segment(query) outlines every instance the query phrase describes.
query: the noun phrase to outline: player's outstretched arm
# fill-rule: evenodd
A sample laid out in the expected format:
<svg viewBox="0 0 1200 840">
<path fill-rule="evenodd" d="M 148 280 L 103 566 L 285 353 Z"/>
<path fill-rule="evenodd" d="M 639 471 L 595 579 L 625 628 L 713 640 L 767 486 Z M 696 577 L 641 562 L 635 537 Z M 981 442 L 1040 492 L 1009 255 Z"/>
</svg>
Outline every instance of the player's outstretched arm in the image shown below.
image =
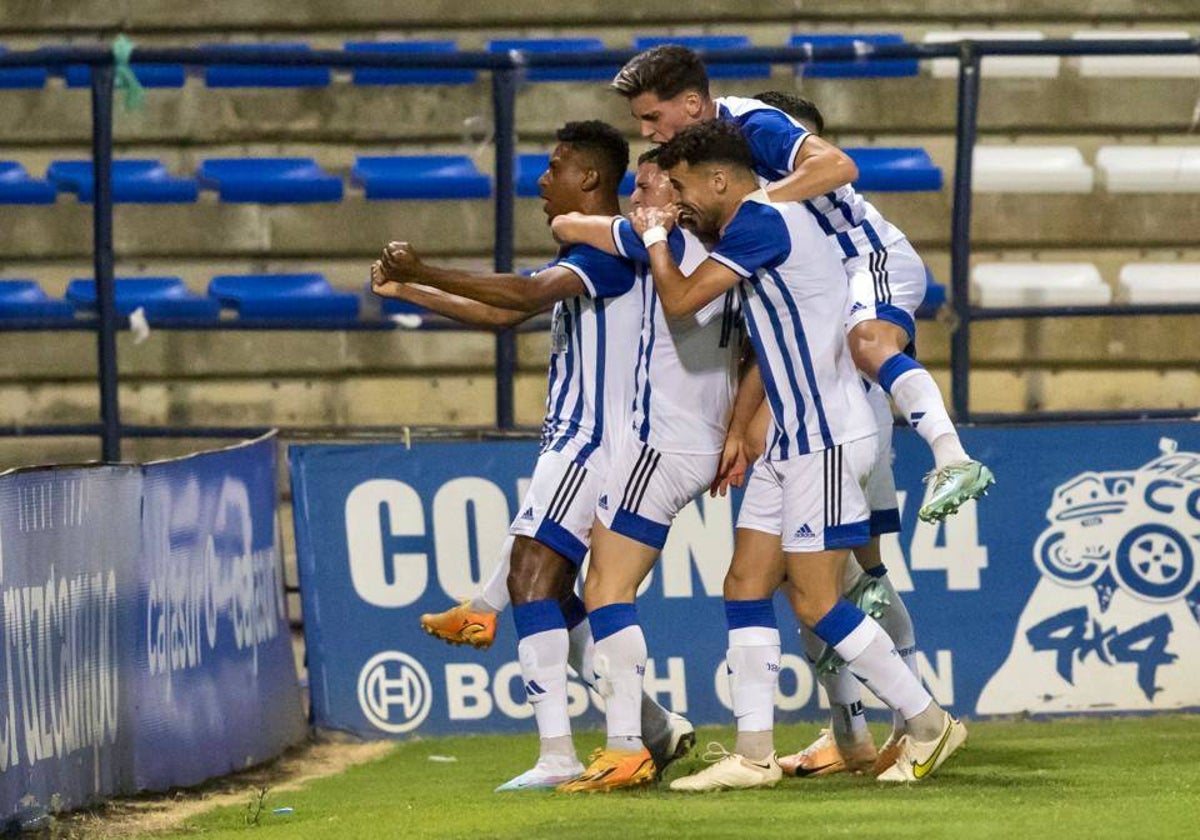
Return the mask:
<svg viewBox="0 0 1200 840">
<path fill-rule="evenodd" d="M 533 277 L 510 274 L 475 273 L 436 267 L 424 263 L 406 242 L 393 242 L 388 245 L 380 262 L 386 279 L 432 287 L 450 294 L 468 298 L 492 306 L 529 313 L 541 312 L 556 302 L 585 293 L 583 281 L 571 270 L 556 266 L 542 271 Z"/>
<path fill-rule="evenodd" d="M 648 252 L 652 276 L 664 314 L 670 318 L 682 318 L 692 315 L 724 293 L 741 279 L 729 268 L 711 259 L 706 260 L 689 275 L 683 275 L 667 242 L 667 226 L 673 223 L 670 214 L 653 208 L 640 208 L 634 211 L 631 220 L 635 231 L 643 238 Z"/>
<path fill-rule="evenodd" d="M 856 164 L 843 150 L 810 133 L 797 150 L 791 173 L 767 186 L 766 191 L 773 202 L 801 201 L 811 199 L 837 189 L 856 180 L 859 174 Z"/>
<path fill-rule="evenodd" d="M 450 294 L 434 288 L 384 279 L 381 263 L 377 261 L 372 267 L 372 291 L 379 296 L 408 301 L 430 311 L 459 322 L 480 328 L 498 330 L 512 327 L 532 317 L 535 313 L 494 307 L 465 297 Z"/>
<path fill-rule="evenodd" d="M 564 244 L 585 244 L 614 256 L 623 256 L 619 251 L 614 240 L 613 225 L 618 217 L 589 215 L 575 212 L 558 215 L 551 221 L 551 229 L 555 239 Z"/>
</svg>

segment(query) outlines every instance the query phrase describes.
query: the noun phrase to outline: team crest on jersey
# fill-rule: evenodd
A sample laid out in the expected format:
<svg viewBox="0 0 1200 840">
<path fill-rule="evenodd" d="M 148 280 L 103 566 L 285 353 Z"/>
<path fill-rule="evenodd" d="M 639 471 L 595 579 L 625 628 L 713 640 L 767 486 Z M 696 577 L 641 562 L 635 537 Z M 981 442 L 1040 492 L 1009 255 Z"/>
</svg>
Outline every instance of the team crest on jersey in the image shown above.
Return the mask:
<svg viewBox="0 0 1200 840">
<path fill-rule="evenodd" d="M 1082 472 L 1056 487 L 1046 515 L 1049 524 L 1033 546 L 1033 562 L 1042 575 L 1019 620 L 1009 657 L 981 693 L 977 713 L 1086 711 L 1116 708 L 1139 710 L 1178 708 L 1200 705 L 1193 678 L 1200 659 L 1200 452 L 1178 452 L 1173 441 L 1163 440 L 1159 457 L 1127 471 Z"/>
</svg>

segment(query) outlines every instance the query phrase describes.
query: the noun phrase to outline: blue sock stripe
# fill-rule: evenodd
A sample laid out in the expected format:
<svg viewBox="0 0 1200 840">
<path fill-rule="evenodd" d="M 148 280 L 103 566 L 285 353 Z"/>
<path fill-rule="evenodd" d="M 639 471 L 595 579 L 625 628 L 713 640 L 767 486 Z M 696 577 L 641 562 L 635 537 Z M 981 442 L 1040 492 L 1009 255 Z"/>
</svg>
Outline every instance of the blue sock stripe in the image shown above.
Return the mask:
<svg viewBox="0 0 1200 840">
<path fill-rule="evenodd" d="M 864 572 L 868 575 L 876 579 L 882 579 L 887 573 L 886 565 L 881 563 L 880 565 Z"/>
<path fill-rule="evenodd" d="M 518 638 L 524 638 L 545 631 L 557 629 L 566 629 L 566 622 L 561 608 L 557 600 L 551 599 L 544 599 L 513 606 L 513 618 Z"/>
<path fill-rule="evenodd" d="M 897 353 L 885 361 L 879 370 L 878 381 L 882 388 L 890 394 L 893 385 L 900 376 L 910 371 L 922 369 L 921 365 L 910 357 L 902 353 Z"/>
<path fill-rule="evenodd" d="M 594 641 L 599 642 L 627 627 L 637 625 L 638 619 L 636 605 L 632 603 L 614 603 L 599 608 L 588 613 L 588 617 Z"/>
<path fill-rule="evenodd" d="M 813 632 L 828 645 L 836 646 L 861 624 L 865 619 L 865 615 L 858 607 L 846 600 L 842 599 L 813 627 Z"/>
<path fill-rule="evenodd" d="M 724 603 L 728 629 L 732 630 L 748 627 L 765 627 L 777 629 L 777 624 L 772 599 L 758 599 L 756 600 L 726 600 Z"/>
<path fill-rule="evenodd" d="M 569 598 L 560 603 L 567 629 L 573 629 L 581 623 L 587 618 L 587 614 L 586 609 L 581 599 L 576 595 L 572 594 Z"/>
</svg>

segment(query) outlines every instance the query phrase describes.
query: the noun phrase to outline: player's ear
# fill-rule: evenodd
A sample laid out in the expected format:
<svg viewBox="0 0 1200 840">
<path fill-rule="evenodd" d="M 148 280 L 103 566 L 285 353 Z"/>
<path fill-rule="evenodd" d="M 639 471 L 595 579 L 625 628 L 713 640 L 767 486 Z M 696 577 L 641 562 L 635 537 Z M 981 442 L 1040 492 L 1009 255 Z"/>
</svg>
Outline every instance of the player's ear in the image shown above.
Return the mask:
<svg viewBox="0 0 1200 840">
<path fill-rule="evenodd" d="M 728 181 L 727 174 L 723 169 L 715 168 L 710 171 L 710 182 L 715 192 L 720 195 L 724 194 L 728 187 Z"/>
<path fill-rule="evenodd" d="M 702 95 L 697 91 L 690 91 L 685 94 L 684 103 L 685 111 L 688 115 L 690 119 L 697 119 L 702 113 L 704 104 Z"/>
<path fill-rule="evenodd" d="M 583 191 L 588 192 L 596 190 L 600 183 L 600 175 L 597 169 L 590 167 L 583 169 L 583 175 L 581 180 L 580 187 Z"/>
</svg>

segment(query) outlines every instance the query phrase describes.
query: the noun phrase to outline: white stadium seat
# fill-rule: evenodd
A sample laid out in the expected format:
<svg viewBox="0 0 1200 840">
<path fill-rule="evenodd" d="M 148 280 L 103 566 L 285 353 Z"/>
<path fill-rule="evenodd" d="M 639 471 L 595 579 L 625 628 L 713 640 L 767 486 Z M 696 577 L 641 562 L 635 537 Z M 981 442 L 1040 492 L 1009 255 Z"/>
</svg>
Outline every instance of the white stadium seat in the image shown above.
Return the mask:
<svg viewBox="0 0 1200 840">
<path fill-rule="evenodd" d="M 1060 56 L 991 56 L 984 58 L 981 64 L 982 75 L 991 78 L 1005 77 L 1016 78 L 1056 78 L 1059 72 Z M 923 38 L 924 43 L 942 43 L 963 40 L 1045 40 L 1042 32 L 1034 30 L 949 30 L 926 32 Z M 932 75 L 936 78 L 955 77 L 958 73 L 958 60 L 949 59 L 932 59 Z"/>
<path fill-rule="evenodd" d="M 1078 59 L 1079 74 L 1084 77 L 1135 78 L 1200 78 L 1200 55 L 1180 55 L 1082 56 Z M 1170 31 L 1107 30 L 1078 32 L 1071 37 L 1077 40 L 1143 39 L 1154 40 L 1189 39 L 1189 32 L 1180 30 Z"/>
<path fill-rule="evenodd" d="M 978 306 L 991 307 L 1052 305 L 1103 305 L 1111 302 L 1112 294 L 1110 287 L 1104 283 L 1096 266 L 1090 263 L 1005 262 L 979 264 L 973 268 L 971 278 L 972 299 Z"/>
<path fill-rule="evenodd" d="M 1063 193 L 1087 193 L 1092 191 L 1094 179 L 1093 169 L 1086 164 L 1079 149 L 1069 146 L 977 146 L 974 151 L 973 164 L 973 192 Z"/>
<path fill-rule="evenodd" d="M 1098 151 L 1096 165 L 1109 192 L 1200 192 L 1200 146 L 1105 146 Z"/>
<path fill-rule="evenodd" d="M 1130 263 L 1121 268 L 1118 284 L 1118 292 L 1121 300 L 1132 304 L 1171 304 L 1200 303 L 1200 263 Z"/>
</svg>

